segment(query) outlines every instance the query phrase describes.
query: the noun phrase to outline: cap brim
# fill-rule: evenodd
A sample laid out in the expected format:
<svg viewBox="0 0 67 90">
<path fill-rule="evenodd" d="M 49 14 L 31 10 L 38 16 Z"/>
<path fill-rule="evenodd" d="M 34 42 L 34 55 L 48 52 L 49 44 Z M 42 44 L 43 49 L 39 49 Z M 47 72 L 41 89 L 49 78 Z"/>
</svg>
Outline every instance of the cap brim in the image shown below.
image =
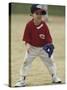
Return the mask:
<svg viewBox="0 0 67 90">
<path fill-rule="evenodd" d="M 46 13 L 46 11 L 44 10 L 42 10 L 42 15 L 45 15 Z"/>
</svg>

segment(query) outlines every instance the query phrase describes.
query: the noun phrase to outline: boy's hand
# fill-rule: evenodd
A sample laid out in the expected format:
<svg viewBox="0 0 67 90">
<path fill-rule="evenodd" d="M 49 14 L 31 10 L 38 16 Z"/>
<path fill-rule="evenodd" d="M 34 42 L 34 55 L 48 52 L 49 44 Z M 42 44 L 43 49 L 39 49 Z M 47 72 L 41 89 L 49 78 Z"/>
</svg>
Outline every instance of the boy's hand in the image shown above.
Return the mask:
<svg viewBox="0 0 67 90">
<path fill-rule="evenodd" d="M 29 43 L 25 43 L 27 52 L 29 53 L 30 48 L 30 44 Z"/>
</svg>

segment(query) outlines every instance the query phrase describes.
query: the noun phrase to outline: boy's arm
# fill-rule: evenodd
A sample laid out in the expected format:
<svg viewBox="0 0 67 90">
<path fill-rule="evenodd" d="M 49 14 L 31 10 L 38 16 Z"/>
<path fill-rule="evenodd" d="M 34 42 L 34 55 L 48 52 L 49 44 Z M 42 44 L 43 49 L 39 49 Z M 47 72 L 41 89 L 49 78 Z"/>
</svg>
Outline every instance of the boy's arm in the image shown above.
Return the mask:
<svg viewBox="0 0 67 90">
<path fill-rule="evenodd" d="M 52 40 L 52 39 L 48 26 L 46 24 L 46 37 L 45 35 L 46 39 L 46 43 L 48 44 L 49 43 L 53 43 Z"/>
<path fill-rule="evenodd" d="M 23 35 L 23 39 L 22 40 L 28 43 L 30 43 L 30 31 L 28 23 L 25 28 L 24 34 Z"/>
<path fill-rule="evenodd" d="M 30 44 L 26 42 L 25 42 L 26 49 L 29 54 Z"/>
<path fill-rule="evenodd" d="M 46 27 L 46 43 L 43 47 L 43 48 L 46 52 L 47 54 L 48 52 L 48 55 L 50 58 L 53 53 L 54 49 L 54 45 L 53 44 L 51 35 L 47 26 Z"/>
</svg>

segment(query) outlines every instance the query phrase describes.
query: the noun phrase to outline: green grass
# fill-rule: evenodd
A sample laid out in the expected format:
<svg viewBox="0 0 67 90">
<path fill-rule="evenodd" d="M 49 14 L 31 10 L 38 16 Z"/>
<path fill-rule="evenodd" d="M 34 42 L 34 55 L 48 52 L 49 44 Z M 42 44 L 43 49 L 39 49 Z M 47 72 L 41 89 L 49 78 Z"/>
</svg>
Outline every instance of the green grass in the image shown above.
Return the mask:
<svg viewBox="0 0 67 90">
<path fill-rule="evenodd" d="M 65 7 L 63 6 L 55 6 L 49 5 L 48 8 L 48 13 L 49 15 L 60 16 L 65 16 Z"/>
</svg>

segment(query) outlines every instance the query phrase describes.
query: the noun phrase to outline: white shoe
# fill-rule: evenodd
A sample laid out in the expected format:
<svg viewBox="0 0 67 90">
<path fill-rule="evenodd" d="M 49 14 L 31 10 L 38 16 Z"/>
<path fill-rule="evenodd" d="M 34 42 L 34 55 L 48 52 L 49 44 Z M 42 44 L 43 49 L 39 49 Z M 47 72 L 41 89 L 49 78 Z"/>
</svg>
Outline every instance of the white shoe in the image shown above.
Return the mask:
<svg viewBox="0 0 67 90">
<path fill-rule="evenodd" d="M 53 83 L 57 83 L 58 84 L 63 82 L 61 81 L 60 78 L 52 76 L 54 77 L 52 77 Z"/>
<path fill-rule="evenodd" d="M 25 87 L 26 85 L 25 81 L 18 81 L 15 86 L 16 87 Z"/>
</svg>

